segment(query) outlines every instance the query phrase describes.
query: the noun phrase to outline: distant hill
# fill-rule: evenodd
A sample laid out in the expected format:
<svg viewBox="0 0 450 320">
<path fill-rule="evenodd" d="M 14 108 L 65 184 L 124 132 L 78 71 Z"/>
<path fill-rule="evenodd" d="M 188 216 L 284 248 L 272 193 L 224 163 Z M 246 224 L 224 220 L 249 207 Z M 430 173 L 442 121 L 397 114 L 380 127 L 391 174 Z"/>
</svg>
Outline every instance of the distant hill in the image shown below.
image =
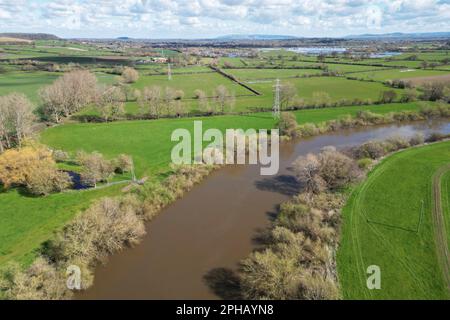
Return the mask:
<svg viewBox="0 0 450 320">
<path fill-rule="evenodd" d="M 229 35 L 221 36 L 214 39 L 219 40 L 282 40 L 299 39 L 298 37 L 285 35 L 276 35 L 254 34 L 232 34 L 234 35 Z"/>
<path fill-rule="evenodd" d="M 368 39 L 368 40 L 372 39 L 376 40 L 377 39 L 435 39 L 450 38 L 450 32 L 439 32 L 417 33 L 404 33 L 399 32 L 395 33 L 373 34 L 348 35 L 344 38 L 353 39 Z"/>
<path fill-rule="evenodd" d="M 115 39 L 120 40 L 131 40 L 132 38 L 125 36 L 120 36 L 122 37 L 118 37 Z"/>
<path fill-rule="evenodd" d="M 5 38 L 12 38 L 30 40 L 57 40 L 61 38 L 51 34 L 39 33 L 0 33 L 0 37 Z"/>
</svg>

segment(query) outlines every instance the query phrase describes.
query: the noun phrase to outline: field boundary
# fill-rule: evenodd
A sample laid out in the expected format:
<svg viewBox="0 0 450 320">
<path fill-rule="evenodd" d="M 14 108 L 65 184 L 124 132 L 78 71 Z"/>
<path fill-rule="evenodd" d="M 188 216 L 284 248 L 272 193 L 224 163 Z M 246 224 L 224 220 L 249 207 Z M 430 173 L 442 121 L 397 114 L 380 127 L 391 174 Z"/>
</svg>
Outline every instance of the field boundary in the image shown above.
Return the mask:
<svg viewBox="0 0 450 320">
<path fill-rule="evenodd" d="M 432 189 L 434 206 L 433 204 L 432 216 L 438 260 L 440 263 L 443 274 L 444 279 L 446 283 L 447 289 L 450 293 L 450 257 L 447 239 L 447 235 L 444 217 L 444 214 L 442 208 L 442 196 L 441 198 L 442 190 L 441 179 L 450 169 L 450 165 L 448 164 L 438 169 L 433 178 L 433 187 Z"/>
<path fill-rule="evenodd" d="M 245 88 L 253 93 L 258 96 L 262 96 L 262 93 L 261 93 L 254 89 L 242 82 L 238 80 L 233 76 L 229 74 L 228 74 L 219 68 L 218 68 L 211 66 L 211 69 L 215 71 L 225 77 L 236 83 Z"/>
</svg>

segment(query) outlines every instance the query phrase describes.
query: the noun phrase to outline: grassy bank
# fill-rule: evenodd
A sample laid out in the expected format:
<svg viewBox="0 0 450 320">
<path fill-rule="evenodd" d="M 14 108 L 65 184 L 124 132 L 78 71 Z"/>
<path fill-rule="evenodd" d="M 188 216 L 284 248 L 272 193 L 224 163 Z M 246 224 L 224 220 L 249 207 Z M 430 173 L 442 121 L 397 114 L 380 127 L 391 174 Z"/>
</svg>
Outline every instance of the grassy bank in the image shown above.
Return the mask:
<svg viewBox="0 0 450 320">
<path fill-rule="evenodd" d="M 443 281 L 436 254 L 431 213 L 433 203 L 431 184 L 434 173 L 441 166 L 449 162 L 450 152 L 450 142 L 444 142 L 423 147 L 411 149 L 392 155 L 380 163 L 369 175 L 366 181 L 354 190 L 349 201 L 343 211 L 344 224 L 342 242 L 338 255 L 338 268 L 344 297 L 348 299 L 448 299 L 448 293 Z M 381 290 L 368 290 L 366 286 L 366 269 L 371 265 L 377 265 L 381 268 L 382 286 Z"/>
<path fill-rule="evenodd" d="M 53 127 L 42 133 L 41 141 L 54 148 L 74 152 L 81 149 L 88 151 L 99 151 L 111 158 L 123 153 L 132 155 L 138 176 L 149 175 L 151 179 L 160 179 L 165 176 L 169 169 L 170 153 L 174 144 L 170 140 L 170 135 L 174 129 L 179 128 L 193 129 L 193 119 L 164 119 L 152 121 L 138 121 L 118 122 L 103 124 L 71 124 Z M 0 219 L 8 223 L 2 223 L 0 249 L 2 256 L 0 264 L 12 259 L 16 259 L 23 262 L 29 262 L 34 255 L 33 251 L 44 241 L 50 237 L 54 231 L 61 227 L 79 211 L 87 206 L 91 200 L 107 195 L 118 194 L 119 186 L 106 189 L 67 193 L 54 195 L 43 198 L 31 198 L 23 195 L 16 190 L 0 193 Z M 420 107 L 418 103 L 356 107 L 304 110 L 295 113 L 299 123 L 319 123 L 348 115 L 356 115 L 359 110 L 369 110 L 383 114 L 394 111 L 416 110 Z M 270 113 L 262 113 L 245 116 L 223 116 L 203 118 L 198 118 L 204 121 L 204 128 L 218 128 L 222 130 L 229 128 L 272 128 L 275 123 Z"/>
</svg>

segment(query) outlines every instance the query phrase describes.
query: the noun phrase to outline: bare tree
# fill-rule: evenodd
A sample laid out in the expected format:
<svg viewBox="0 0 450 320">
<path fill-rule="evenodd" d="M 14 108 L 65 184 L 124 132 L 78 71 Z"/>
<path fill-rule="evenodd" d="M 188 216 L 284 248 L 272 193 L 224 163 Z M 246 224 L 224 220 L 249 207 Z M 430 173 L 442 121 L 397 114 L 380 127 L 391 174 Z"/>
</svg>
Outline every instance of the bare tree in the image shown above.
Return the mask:
<svg viewBox="0 0 450 320">
<path fill-rule="evenodd" d="M 21 146 L 23 140 L 32 133 L 32 128 L 35 118 L 33 113 L 34 107 L 25 95 L 18 93 L 13 93 L 0 98 L 0 151 L 4 151 L 4 147 L 9 148 L 13 147 L 14 145 Z"/>
<path fill-rule="evenodd" d="M 63 117 L 66 117 L 78 111 L 93 101 L 96 95 L 97 80 L 94 74 L 88 71 L 82 70 L 76 70 L 65 74 L 56 80 L 52 85 L 45 87 L 40 91 L 40 95 L 43 102 L 43 112 L 47 117 L 56 122 L 60 122 Z"/>
<path fill-rule="evenodd" d="M 209 107 L 208 99 L 206 94 L 203 90 L 197 89 L 194 94 L 195 96 L 198 100 L 198 109 L 201 111 L 205 112 L 209 112 L 211 111 Z"/>
<path fill-rule="evenodd" d="M 289 107 L 296 96 L 297 94 L 297 90 L 294 84 L 293 84 L 289 82 L 282 84 L 280 88 L 280 99 L 281 107 L 285 109 L 285 108 Z"/>
<path fill-rule="evenodd" d="M 145 87 L 138 101 L 141 109 L 141 113 L 145 114 L 147 113 L 151 116 L 157 118 L 161 115 L 163 103 L 162 102 L 162 93 L 161 87 L 157 86 L 150 87 Z"/>
<path fill-rule="evenodd" d="M 307 192 L 317 193 L 324 190 L 324 183 L 322 179 L 318 175 L 320 168 L 320 164 L 319 160 L 317 156 L 313 154 L 307 154 L 309 155 L 299 157 L 294 163 L 293 166 L 294 171 L 298 180 L 304 184 L 304 187 Z"/>
<path fill-rule="evenodd" d="M 221 113 L 225 113 L 226 109 L 232 109 L 234 105 L 235 101 L 235 97 L 234 93 L 230 93 L 227 88 L 223 85 L 219 85 L 215 90 L 215 101 L 217 106 Z"/>
<path fill-rule="evenodd" d="M 112 118 L 116 118 L 124 114 L 124 101 L 125 97 L 123 91 L 119 87 L 111 86 L 110 87 L 102 88 L 99 91 L 96 106 L 100 113 L 103 119 L 107 122 Z"/>
<path fill-rule="evenodd" d="M 133 68 L 129 67 L 125 67 L 122 72 L 122 74 L 121 76 L 124 82 L 127 83 L 132 83 L 136 82 L 139 78 L 139 74 L 138 71 Z"/>
</svg>

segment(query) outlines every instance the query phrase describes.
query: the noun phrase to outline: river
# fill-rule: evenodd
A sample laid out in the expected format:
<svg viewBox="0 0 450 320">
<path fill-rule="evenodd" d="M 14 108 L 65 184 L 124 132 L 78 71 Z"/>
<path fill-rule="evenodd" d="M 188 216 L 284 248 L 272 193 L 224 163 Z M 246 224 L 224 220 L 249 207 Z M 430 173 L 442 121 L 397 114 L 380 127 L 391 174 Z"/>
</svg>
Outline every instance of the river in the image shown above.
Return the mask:
<svg viewBox="0 0 450 320">
<path fill-rule="evenodd" d="M 256 238 L 258 231 L 268 226 L 270 219 L 276 214 L 279 204 L 287 200 L 298 191 L 298 186 L 289 168 L 291 164 L 298 156 L 316 152 L 325 146 L 331 145 L 341 148 L 362 143 L 372 139 L 383 139 L 393 135 L 410 136 L 417 132 L 432 132 L 450 133 L 450 122 L 436 122 L 370 127 L 362 129 L 347 130 L 282 144 L 280 148 L 280 170 L 278 176 L 268 177 L 260 176 L 259 167 L 255 165 L 241 166 L 228 166 L 216 171 L 182 198 L 163 210 L 156 218 L 147 224 L 147 234 L 140 245 L 112 255 L 107 264 L 96 268 L 94 286 L 88 290 L 76 295 L 76 299 L 200 299 L 239 298 L 232 272 L 238 267 L 238 262 L 259 246 Z"/>
</svg>

